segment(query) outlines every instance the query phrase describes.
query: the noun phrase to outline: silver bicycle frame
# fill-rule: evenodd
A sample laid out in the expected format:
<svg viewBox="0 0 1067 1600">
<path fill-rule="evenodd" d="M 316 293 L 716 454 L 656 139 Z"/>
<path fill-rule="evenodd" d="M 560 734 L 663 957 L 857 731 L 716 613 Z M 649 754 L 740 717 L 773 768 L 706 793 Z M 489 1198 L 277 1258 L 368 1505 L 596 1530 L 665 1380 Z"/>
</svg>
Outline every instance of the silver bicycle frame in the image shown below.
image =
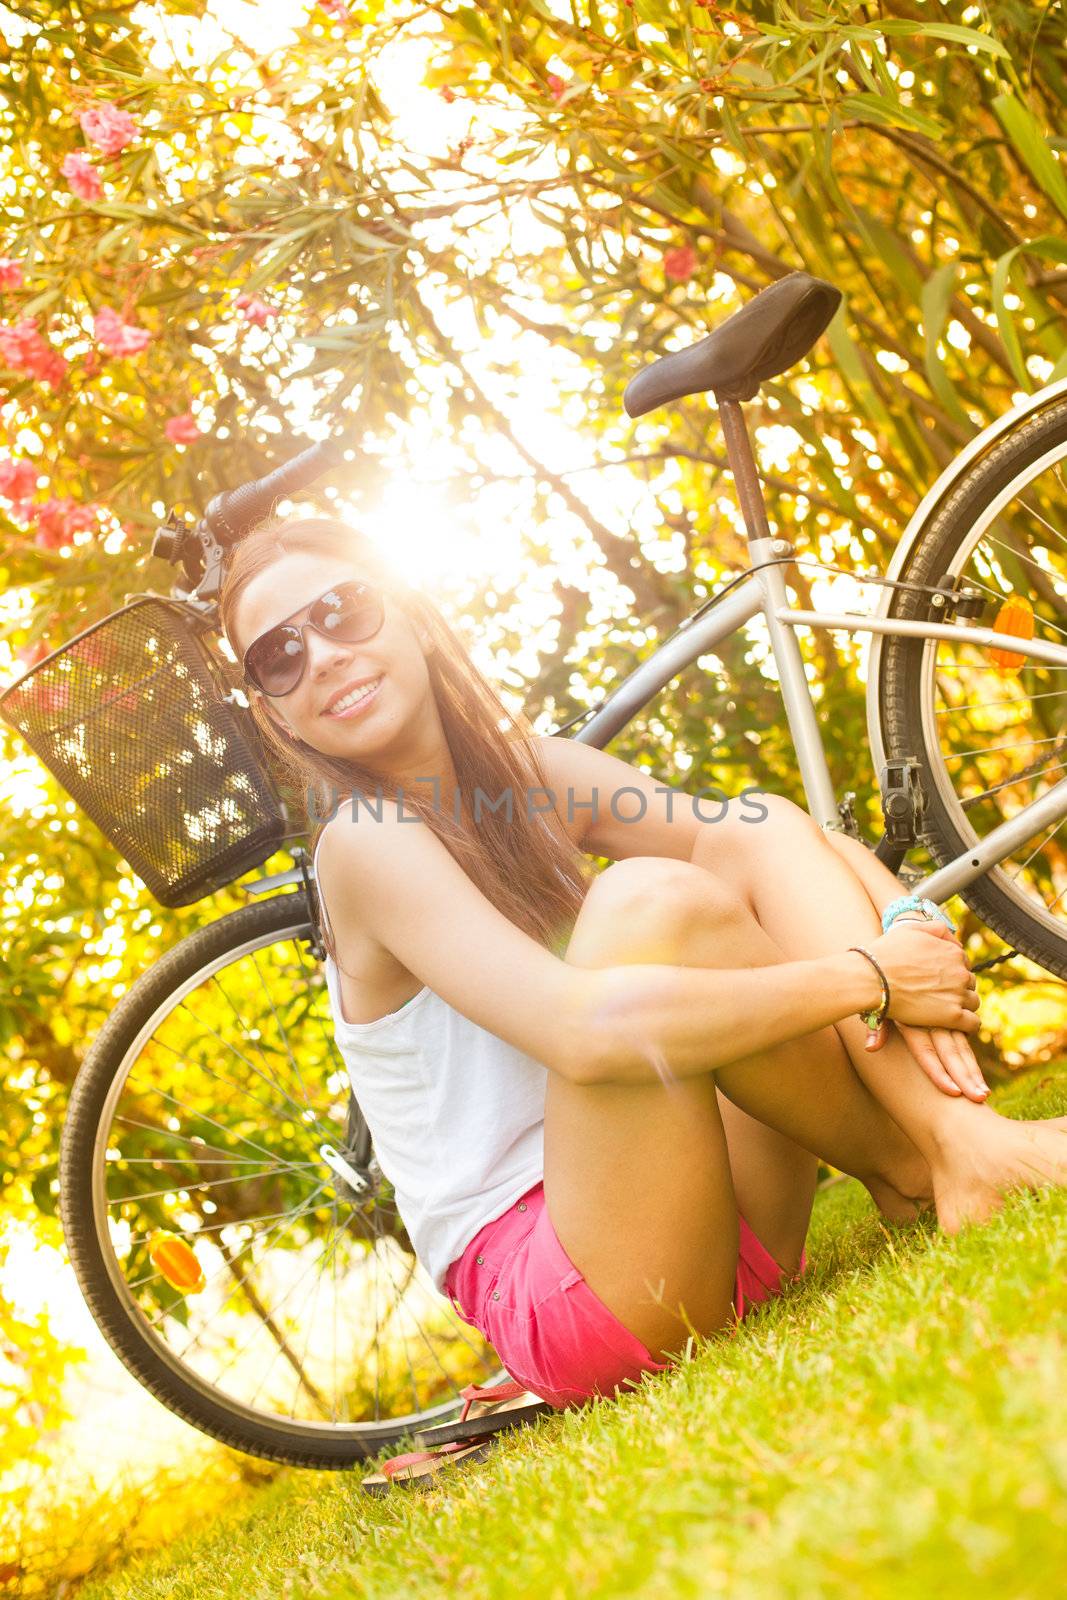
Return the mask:
<svg viewBox="0 0 1067 1600">
<path fill-rule="evenodd" d="M 964 620 L 948 624 L 888 618 L 893 590 L 879 585 L 876 608 L 871 614 L 815 612 L 790 605 L 783 563 L 756 571 L 697 618 L 684 621 L 674 635 L 622 681 L 573 738 L 602 749 L 641 710 L 659 696 L 671 679 L 761 613 L 765 618 L 809 811 L 824 829 L 844 830 L 795 631 L 799 627 L 838 629 L 869 636 L 868 681 L 868 731 L 876 772 L 885 760 L 877 718 L 876 682 L 881 636 L 891 634 L 929 639 L 965 640 L 981 647 L 998 647 L 1067 669 L 1067 648 L 968 625 Z M 915 883 L 913 889 L 941 903 L 1002 861 L 1041 830 L 1067 818 L 1067 778 L 990 833 L 979 844 Z M 896 578 L 931 512 L 983 450 L 1027 415 L 1034 414 L 1067 391 L 1067 378 L 1029 395 L 975 437 L 946 468 L 916 510 L 895 551 L 886 575 Z M 758 479 L 738 403 L 723 401 L 719 411 L 749 533 L 748 544 L 754 565 L 794 554 L 791 542 L 770 537 Z M 301 880 L 299 869 L 242 884 L 247 892 L 258 895 Z"/>
<path fill-rule="evenodd" d="M 809 811 L 824 829 L 844 830 L 833 788 L 814 705 L 795 631 L 798 627 L 841 629 L 870 636 L 874 647 L 884 634 L 971 642 L 976 647 L 998 647 L 1049 665 L 1067 668 L 1067 647 L 998 633 L 991 628 L 970 626 L 964 619 L 946 624 L 848 612 L 815 612 L 790 605 L 782 563 L 757 570 L 700 616 L 684 622 L 676 633 L 626 678 L 574 737 L 602 749 L 639 711 L 660 694 L 671 679 L 760 613 L 765 619 Z M 913 890 L 941 903 L 1008 857 L 1041 830 L 1067 818 L 1067 781 L 1066 777 L 1008 821 L 993 829 L 978 845 L 916 882 Z M 795 547 L 787 540 L 770 538 L 758 481 L 739 406 L 723 402 L 719 411 L 749 533 L 748 545 L 754 564 L 791 555 Z M 1067 387 L 1066 381 L 1031 396 L 1017 411 L 991 425 L 986 435 L 1000 434 L 1020 414 L 1034 410 Z M 922 502 L 928 507 L 945 480 L 957 475 L 959 463 L 976 455 L 980 441 L 976 439 Z M 884 589 L 881 609 L 886 610 L 893 591 Z M 916 517 L 908 527 L 914 537 Z"/>
</svg>

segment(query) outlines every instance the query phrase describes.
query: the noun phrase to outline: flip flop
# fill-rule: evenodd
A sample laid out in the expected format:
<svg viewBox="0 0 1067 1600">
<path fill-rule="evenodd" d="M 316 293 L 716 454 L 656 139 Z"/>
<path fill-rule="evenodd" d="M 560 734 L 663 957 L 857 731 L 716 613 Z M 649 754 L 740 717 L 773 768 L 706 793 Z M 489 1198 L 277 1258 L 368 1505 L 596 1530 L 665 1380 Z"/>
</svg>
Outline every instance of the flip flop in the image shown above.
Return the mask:
<svg viewBox="0 0 1067 1600">
<path fill-rule="evenodd" d="M 493 1447 L 493 1440 L 484 1440 L 473 1444 L 447 1443 L 436 1450 L 411 1452 L 389 1459 L 383 1464 L 382 1471 L 362 1479 L 362 1489 L 371 1494 L 384 1497 L 394 1485 L 408 1489 L 425 1486 L 446 1466 L 461 1461 L 480 1462 L 489 1455 Z"/>
<path fill-rule="evenodd" d="M 512 1380 L 490 1386 L 469 1385 L 460 1392 L 465 1402 L 460 1417 L 456 1421 L 417 1431 L 414 1436 L 417 1443 L 424 1448 L 462 1440 L 473 1440 L 528 1424 L 540 1417 L 554 1412 L 555 1407 L 517 1381 Z M 472 1414 L 474 1407 L 480 1407 L 476 1414 Z"/>
</svg>

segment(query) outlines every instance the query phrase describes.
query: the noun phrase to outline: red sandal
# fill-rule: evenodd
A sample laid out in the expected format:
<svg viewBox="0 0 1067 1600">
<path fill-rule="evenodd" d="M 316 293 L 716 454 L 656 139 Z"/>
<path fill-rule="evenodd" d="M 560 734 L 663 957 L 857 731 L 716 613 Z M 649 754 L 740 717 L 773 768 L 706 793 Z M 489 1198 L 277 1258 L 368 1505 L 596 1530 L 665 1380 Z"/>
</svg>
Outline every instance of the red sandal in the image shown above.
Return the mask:
<svg viewBox="0 0 1067 1600">
<path fill-rule="evenodd" d="M 428 1447 L 460 1440 L 472 1440 L 526 1424 L 553 1412 L 555 1408 L 518 1381 L 511 1380 L 483 1387 L 472 1383 L 460 1391 L 464 1404 L 458 1420 L 416 1432 L 415 1439 L 421 1446 Z M 469 1416 L 474 1405 L 486 1408 L 473 1417 Z"/>
<path fill-rule="evenodd" d="M 417 1442 L 434 1447 L 399 1455 L 384 1462 L 381 1472 L 364 1478 L 361 1485 L 368 1493 L 385 1495 L 392 1485 L 407 1487 L 428 1482 L 447 1465 L 468 1459 L 472 1464 L 485 1460 L 493 1447 L 493 1435 L 520 1426 L 555 1409 L 526 1388 L 523 1384 L 513 1380 L 489 1386 L 470 1385 L 460 1391 L 464 1404 L 458 1421 L 417 1432 Z M 475 1404 L 493 1408 L 475 1418 L 468 1415 Z M 531 1403 L 517 1404 L 525 1399 Z"/>
<path fill-rule="evenodd" d="M 490 1439 L 469 1443 L 459 1441 L 444 1444 L 437 1449 L 409 1452 L 390 1459 L 383 1464 L 381 1472 L 363 1478 L 362 1487 L 366 1492 L 380 1496 L 386 1494 L 393 1485 L 406 1488 L 427 1483 L 446 1466 L 455 1461 L 465 1460 L 480 1461 L 486 1459 L 494 1442 Z"/>
</svg>

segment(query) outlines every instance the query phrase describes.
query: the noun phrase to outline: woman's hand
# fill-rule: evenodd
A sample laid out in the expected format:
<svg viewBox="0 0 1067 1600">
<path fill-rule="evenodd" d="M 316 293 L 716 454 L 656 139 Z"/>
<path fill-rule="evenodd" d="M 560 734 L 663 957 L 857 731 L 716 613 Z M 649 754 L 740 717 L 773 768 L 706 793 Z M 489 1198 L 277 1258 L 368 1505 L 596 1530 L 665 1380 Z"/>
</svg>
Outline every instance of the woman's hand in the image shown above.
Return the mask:
<svg viewBox="0 0 1067 1600">
<path fill-rule="evenodd" d="M 926 1027 L 893 1019 L 915 1059 L 938 1088 L 953 1096 L 964 1095 L 982 1104 L 989 1091 L 966 1033 L 959 1029 L 942 1027 Z M 942 923 L 904 916 L 893 923 L 908 922 L 921 930 L 934 932 L 939 939 L 949 938 L 961 946 L 957 936 Z M 888 1038 L 889 1022 L 884 1022 L 878 1030 L 868 1038 L 867 1049 L 874 1051 L 882 1047 Z M 971 972 L 966 985 L 976 996 L 976 980 Z"/>
<path fill-rule="evenodd" d="M 944 1092 L 953 1096 L 963 1095 L 979 1103 L 984 1103 L 989 1091 L 967 1036 L 958 1030 L 944 1029 L 927 1029 L 896 1023 L 914 1057 L 934 1084 Z"/>
</svg>

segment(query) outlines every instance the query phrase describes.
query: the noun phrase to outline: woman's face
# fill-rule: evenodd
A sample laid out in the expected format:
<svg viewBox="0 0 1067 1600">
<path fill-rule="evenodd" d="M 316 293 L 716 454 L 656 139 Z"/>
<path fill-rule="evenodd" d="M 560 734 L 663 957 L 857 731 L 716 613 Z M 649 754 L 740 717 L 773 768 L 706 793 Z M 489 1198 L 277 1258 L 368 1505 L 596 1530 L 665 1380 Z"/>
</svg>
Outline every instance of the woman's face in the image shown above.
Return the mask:
<svg viewBox="0 0 1067 1600">
<path fill-rule="evenodd" d="M 322 753 L 368 763 L 379 753 L 396 752 L 398 740 L 433 692 L 424 651 L 433 647 L 389 593 L 384 593 L 384 624 L 373 637 L 358 644 L 347 644 L 306 626 L 304 630 L 305 667 L 298 683 L 289 693 L 272 699 L 249 687 L 279 726 Z M 240 660 L 251 643 L 281 622 L 305 623 L 307 606 L 340 582 L 365 581 L 377 587 L 377 581 L 342 556 L 304 552 L 284 555 L 249 583 L 239 598 L 231 622 L 230 642 Z M 356 703 L 349 697 L 366 689 L 370 694 Z"/>
</svg>

